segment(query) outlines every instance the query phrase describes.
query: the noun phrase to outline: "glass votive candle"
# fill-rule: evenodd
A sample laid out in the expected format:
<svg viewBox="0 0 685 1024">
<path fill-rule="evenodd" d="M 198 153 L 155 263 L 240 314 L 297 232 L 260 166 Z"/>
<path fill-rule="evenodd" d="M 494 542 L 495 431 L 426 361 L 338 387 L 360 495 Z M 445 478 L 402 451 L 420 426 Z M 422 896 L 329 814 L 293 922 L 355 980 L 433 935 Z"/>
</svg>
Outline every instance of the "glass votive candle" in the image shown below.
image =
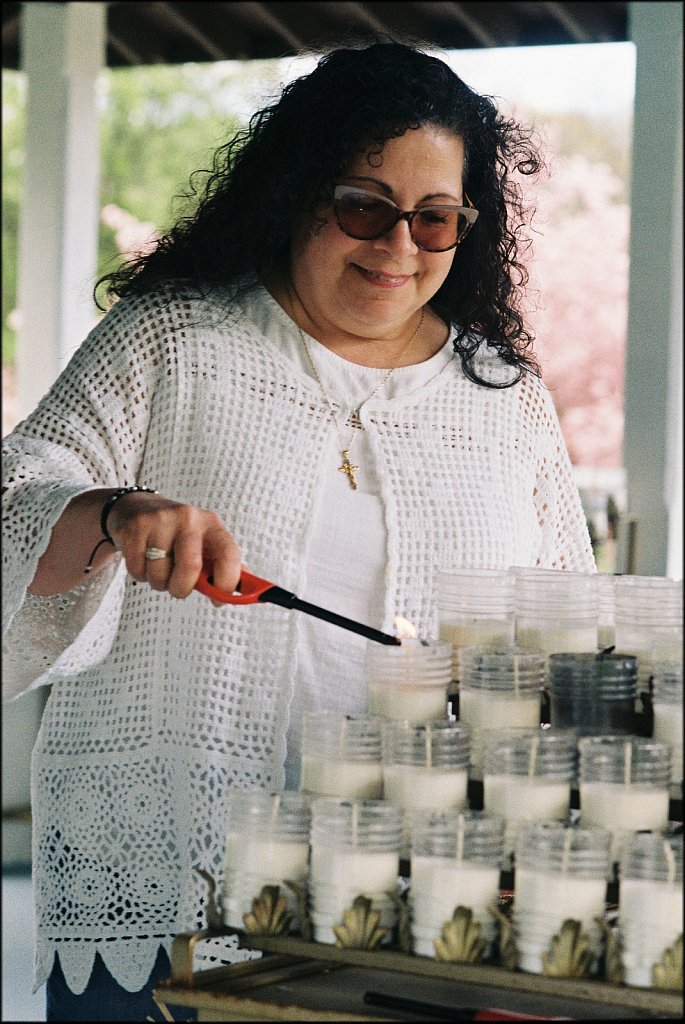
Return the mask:
<svg viewBox="0 0 685 1024">
<path fill-rule="evenodd" d="M 572 827 L 556 821 L 521 822 L 517 837 L 514 882 L 513 923 L 518 953 L 518 966 L 524 971 L 539 974 L 543 971 L 542 953 L 549 953 L 552 938 L 559 933 L 565 919 L 580 921 L 582 932 L 589 938 L 589 949 L 594 961 L 590 970 L 595 968 L 602 950 L 602 933 L 596 918 L 604 919 L 608 883 L 611 869 L 610 851 L 611 835 L 607 830 Z"/>
<path fill-rule="evenodd" d="M 228 824 L 225 848 L 222 899 L 224 924 L 236 928 L 244 928 L 243 915 L 252 911 L 252 900 L 259 896 L 264 885 L 279 886 L 293 916 L 291 931 L 299 927 L 297 899 L 284 880 L 292 881 L 304 886 L 307 882 L 310 821 L 310 800 L 302 794 L 294 791 L 269 792 L 258 790 L 231 790 L 228 797 Z"/>
<path fill-rule="evenodd" d="M 600 651 L 615 646 L 615 622 L 614 618 L 615 600 L 615 581 L 617 577 L 611 574 L 598 573 L 595 578 L 595 585 L 597 590 L 598 604 L 598 632 L 597 645 Z"/>
<path fill-rule="evenodd" d="M 540 726 L 541 698 L 546 661 L 546 656 L 511 645 L 496 649 L 483 648 L 478 645 L 462 649 L 460 656 L 462 677 L 460 685 L 459 721 L 468 728 L 471 740 L 470 776 L 475 779 L 482 778 L 482 730 L 508 726 L 529 727 Z"/>
<path fill-rule="evenodd" d="M 411 882 L 409 897 L 413 951 L 419 955 L 433 957 L 435 953 L 434 939 L 441 937 L 443 925 L 452 918 L 455 908 L 462 906 L 472 911 L 472 921 L 481 925 L 481 935 L 486 941 L 485 957 L 489 953 L 496 935 L 496 921 L 488 908 L 498 906 L 504 831 L 503 819 L 476 811 L 453 812 L 424 810 L 413 815 L 411 830 Z"/>
<path fill-rule="evenodd" d="M 383 799 L 405 811 L 405 829 L 402 856 L 409 855 L 409 833 L 411 817 L 417 809 L 459 810 L 467 805 L 468 770 L 470 751 L 470 739 L 468 731 L 464 726 L 450 721 L 442 720 L 421 723 L 390 721 L 383 724 Z"/>
<path fill-rule="evenodd" d="M 403 639 L 401 645 L 393 647 L 369 643 L 367 657 L 368 683 L 368 713 L 387 719 L 420 722 L 447 718 L 447 696 L 451 678 L 452 649 L 449 643 L 429 643 L 416 639 Z"/>
<path fill-rule="evenodd" d="M 660 661 L 654 663 L 652 667 L 653 673 L 652 680 L 653 690 L 652 694 L 653 728 L 652 735 L 654 739 L 671 744 L 672 756 L 671 796 L 678 797 L 682 791 L 683 771 L 683 661 L 679 660 L 666 662 Z"/>
<path fill-rule="evenodd" d="M 312 796 L 337 796 L 349 799 L 381 799 L 383 794 L 383 780 L 381 719 L 371 715 L 347 715 L 335 709 L 321 712 L 307 712 L 303 717 L 300 790 Z"/>
<path fill-rule="evenodd" d="M 676 661 L 682 658 L 683 638 L 683 582 L 660 577 L 626 575 L 617 577 L 615 583 L 615 640 L 617 649 L 635 655 L 638 659 L 638 679 L 639 689 L 647 691 L 653 663 L 660 661 Z"/>
<path fill-rule="evenodd" d="M 620 861 L 623 844 L 630 833 L 642 830 L 662 830 L 668 823 L 671 767 L 671 746 L 645 737 L 617 735 L 581 737 L 578 742 L 579 756 L 578 776 L 579 780 L 580 820 L 583 827 L 598 827 L 612 831 L 612 860 Z"/>
<path fill-rule="evenodd" d="M 574 732 L 567 730 L 507 727 L 483 732 L 483 809 L 489 814 L 500 816 L 506 821 L 504 857 L 509 857 L 514 853 L 519 824 L 523 821 L 557 819 L 564 822 L 568 819 L 572 786 L 575 780 L 577 757 L 577 738 Z"/>
<path fill-rule="evenodd" d="M 630 836 L 626 842 L 620 866 L 618 919 L 619 936 L 621 941 L 625 984 L 650 988 L 653 984 L 653 967 L 683 931 L 683 835 L 637 834 Z"/>
<path fill-rule="evenodd" d="M 515 575 L 515 642 L 524 648 L 548 654 L 559 651 L 596 651 L 598 644 L 598 594 L 596 584 L 596 575 L 566 571 L 515 567 L 510 570 Z"/>
<path fill-rule="evenodd" d="M 390 942 L 396 921 L 396 909 L 391 894 L 396 891 L 399 875 L 399 864 L 403 835 L 403 814 L 400 809 L 384 801 L 349 801 L 336 798 L 321 797 L 313 800 L 310 840 L 309 890 L 314 941 L 329 944 L 335 944 L 334 925 L 343 924 L 343 912 L 350 908 L 355 898 L 361 894 L 371 900 L 372 908 L 380 913 L 379 926 L 388 930 L 384 943 Z"/>
<path fill-rule="evenodd" d="M 634 656 L 620 653 L 556 652 L 549 655 L 548 674 L 551 726 L 561 728 L 573 728 L 579 736 L 623 733 L 629 735 L 636 731 L 636 700 L 638 695 L 637 660 Z"/>
<path fill-rule="evenodd" d="M 464 647 L 477 645 L 500 646 L 514 644 L 514 614 L 513 579 L 508 570 L 492 569 L 458 568 L 439 570 L 436 574 L 436 591 L 440 640 L 452 644 L 452 682 L 457 683 L 459 679 L 459 651 Z"/>
</svg>

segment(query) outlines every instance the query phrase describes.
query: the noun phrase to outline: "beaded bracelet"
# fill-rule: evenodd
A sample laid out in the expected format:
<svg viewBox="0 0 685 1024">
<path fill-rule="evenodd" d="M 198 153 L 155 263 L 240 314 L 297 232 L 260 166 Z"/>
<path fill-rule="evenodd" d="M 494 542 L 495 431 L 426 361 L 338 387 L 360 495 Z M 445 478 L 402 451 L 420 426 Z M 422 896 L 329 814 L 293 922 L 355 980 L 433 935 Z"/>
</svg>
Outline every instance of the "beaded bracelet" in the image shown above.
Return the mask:
<svg viewBox="0 0 685 1024">
<path fill-rule="evenodd" d="M 83 573 L 89 573 L 93 567 L 93 561 L 97 551 L 103 544 L 108 543 L 115 545 L 107 527 L 107 520 L 113 506 L 119 499 L 125 495 L 136 492 L 158 493 L 156 490 L 145 486 L 136 485 L 122 488 L 116 491 L 104 502 L 100 516 L 100 525 L 103 537 L 94 548 Z"/>
</svg>

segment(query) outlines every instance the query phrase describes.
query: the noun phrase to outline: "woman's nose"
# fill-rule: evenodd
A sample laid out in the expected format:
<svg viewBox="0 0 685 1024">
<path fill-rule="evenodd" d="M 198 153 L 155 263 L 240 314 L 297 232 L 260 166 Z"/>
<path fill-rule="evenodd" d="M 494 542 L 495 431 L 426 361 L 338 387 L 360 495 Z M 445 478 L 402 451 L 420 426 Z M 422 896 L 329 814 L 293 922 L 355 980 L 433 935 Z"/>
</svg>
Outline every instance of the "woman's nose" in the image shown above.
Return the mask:
<svg viewBox="0 0 685 1024">
<path fill-rule="evenodd" d="M 406 218 L 401 218 L 396 223 L 386 234 L 375 240 L 374 244 L 389 251 L 396 252 L 413 254 L 417 252 L 418 248 L 411 235 L 411 231 L 409 223 Z"/>
</svg>

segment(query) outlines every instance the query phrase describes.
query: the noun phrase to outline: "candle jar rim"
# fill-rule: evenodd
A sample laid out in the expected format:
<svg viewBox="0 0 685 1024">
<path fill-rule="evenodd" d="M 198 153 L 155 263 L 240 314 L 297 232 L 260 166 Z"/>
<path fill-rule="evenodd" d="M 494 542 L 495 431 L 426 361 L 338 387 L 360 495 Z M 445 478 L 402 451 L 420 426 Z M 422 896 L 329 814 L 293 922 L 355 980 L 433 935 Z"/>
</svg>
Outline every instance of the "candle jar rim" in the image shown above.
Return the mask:
<svg viewBox="0 0 685 1024">
<path fill-rule="evenodd" d="M 649 879 L 659 881 L 668 881 L 682 885 L 683 879 L 683 835 L 668 835 L 661 832 L 634 832 L 626 837 L 621 853 L 619 886 L 621 879 Z"/>
</svg>

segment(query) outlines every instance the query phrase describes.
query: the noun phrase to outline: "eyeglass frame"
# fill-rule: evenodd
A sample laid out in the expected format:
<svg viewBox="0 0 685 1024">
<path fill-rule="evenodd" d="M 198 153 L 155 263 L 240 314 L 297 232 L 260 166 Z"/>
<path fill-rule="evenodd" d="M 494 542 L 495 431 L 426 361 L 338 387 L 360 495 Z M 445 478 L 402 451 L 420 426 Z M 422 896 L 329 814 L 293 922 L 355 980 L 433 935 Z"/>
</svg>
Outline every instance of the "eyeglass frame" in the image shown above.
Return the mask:
<svg viewBox="0 0 685 1024">
<path fill-rule="evenodd" d="M 402 220 L 406 220 L 412 240 L 417 247 L 426 252 L 446 252 L 457 247 L 469 233 L 478 218 L 479 212 L 474 206 L 468 194 L 464 193 L 469 206 L 464 206 L 453 204 L 432 204 L 406 211 L 400 209 L 391 199 L 369 190 L 349 185 L 336 185 L 333 192 L 332 203 L 337 224 L 341 231 L 348 236 L 357 240 L 374 241 L 388 234 Z M 351 234 L 341 224 L 336 203 L 345 193 L 359 193 L 370 196 L 394 209 L 396 216 L 394 222 L 377 234 L 367 238 L 362 238 Z M 428 249 L 417 242 L 412 233 L 412 223 L 416 215 L 431 210 L 446 210 L 464 215 L 467 221 L 467 226 L 463 233 L 450 245 L 444 249 Z"/>
</svg>

